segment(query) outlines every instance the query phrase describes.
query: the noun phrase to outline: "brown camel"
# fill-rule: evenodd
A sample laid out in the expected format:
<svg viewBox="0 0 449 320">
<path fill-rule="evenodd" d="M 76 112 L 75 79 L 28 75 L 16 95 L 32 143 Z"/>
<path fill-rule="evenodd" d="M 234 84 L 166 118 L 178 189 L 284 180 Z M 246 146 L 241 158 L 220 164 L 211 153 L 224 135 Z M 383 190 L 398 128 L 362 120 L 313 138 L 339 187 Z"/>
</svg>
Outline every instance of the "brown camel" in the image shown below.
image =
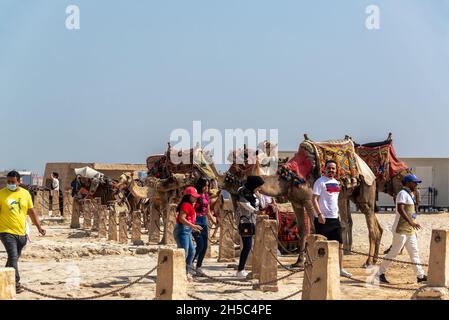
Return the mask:
<svg viewBox="0 0 449 320">
<path fill-rule="evenodd" d="M 392 133 L 389 133 L 387 139 L 383 141 L 363 144 L 355 144 L 356 151 L 365 162 L 370 166 L 376 177 L 376 200 L 378 192 L 383 192 L 390 195 L 395 203 L 396 199 L 396 195 L 403 189 L 402 181 L 405 176 L 411 172 L 411 170 L 406 163 L 397 159 L 393 146 Z M 419 207 L 420 197 L 418 188 L 414 191 L 414 195 L 418 207 Z M 344 236 L 348 239 L 348 245 L 350 249 L 352 245 L 352 232 Z M 348 216 L 348 222 L 352 227 L 352 221 L 350 213 Z M 388 249 L 387 251 L 383 253 L 388 253 Z"/>
<path fill-rule="evenodd" d="M 292 204 L 297 218 L 300 236 L 299 243 L 300 251 L 297 262 L 292 266 L 297 267 L 303 266 L 304 261 L 304 251 L 306 243 L 306 234 L 305 215 L 308 215 L 311 232 L 315 231 L 313 227 L 314 219 L 312 201 L 312 189 L 311 187 L 320 176 L 317 166 L 319 162 L 318 155 L 312 150 L 306 150 L 310 158 L 315 159 L 311 173 L 304 182 L 296 186 L 279 174 L 272 176 L 267 176 L 263 177 L 265 184 L 261 187 L 260 192 L 269 196 L 277 197 L 280 196 L 286 197 Z M 353 201 L 365 215 L 369 233 L 369 256 L 366 261 L 365 265 L 371 265 L 376 263 L 379 251 L 382 229 L 374 213 L 376 186 L 374 183 L 370 185 L 364 181 L 364 177 L 360 176 L 348 187 L 341 188 L 339 199 L 339 209 L 342 222 L 343 231 L 349 227 L 345 222 L 349 211 L 348 200 Z M 311 142 L 305 134 L 305 142 Z M 346 137 L 344 141 L 350 141 L 349 137 Z M 301 143 L 300 148 L 302 148 L 304 143 Z"/>
</svg>

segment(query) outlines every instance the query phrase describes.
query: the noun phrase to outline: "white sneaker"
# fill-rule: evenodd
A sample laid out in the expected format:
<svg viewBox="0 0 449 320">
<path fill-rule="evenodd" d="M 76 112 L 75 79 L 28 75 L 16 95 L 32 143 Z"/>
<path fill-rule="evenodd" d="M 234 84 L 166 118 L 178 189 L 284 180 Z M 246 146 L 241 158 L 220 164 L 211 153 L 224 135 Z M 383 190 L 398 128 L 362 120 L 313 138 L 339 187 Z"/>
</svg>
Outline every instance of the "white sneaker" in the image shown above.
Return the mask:
<svg viewBox="0 0 449 320">
<path fill-rule="evenodd" d="M 245 270 L 241 270 L 243 271 L 239 271 L 236 273 L 236 277 L 241 278 L 245 278 L 245 280 L 248 274 Z"/>
<path fill-rule="evenodd" d="M 201 267 L 197 267 L 196 270 L 196 275 L 200 275 L 203 274 L 202 269 Z"/>
<path fill-rule="evenodd" d="M 340 272 L 340 276 L 345 277 L 352 277 L 352 274 L 344 269 L 341 269 Z"/>
</svg>

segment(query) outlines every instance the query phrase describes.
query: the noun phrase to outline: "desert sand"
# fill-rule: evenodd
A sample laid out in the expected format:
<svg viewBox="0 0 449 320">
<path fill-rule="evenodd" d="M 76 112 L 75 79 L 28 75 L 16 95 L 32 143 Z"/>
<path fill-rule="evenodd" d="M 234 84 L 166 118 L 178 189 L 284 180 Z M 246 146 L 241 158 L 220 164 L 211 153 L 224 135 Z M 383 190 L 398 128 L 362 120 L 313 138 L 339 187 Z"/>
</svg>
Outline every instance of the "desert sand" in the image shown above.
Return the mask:
<svg viewBox="0 0 449 320">
<path fill-rule="evenodd" d="M 32 228 L 31 241 L 25 248 L 19 262 L 21 273 L 21 283 L 29 288 L 53 295 L 70 298 L 83 297 L 104 293 L 123 286 L 143 275 L 156 265 L 158 245 L 135 246 L 119 244 L 95 238 L 95 233 L 82 230 L 74 230 L 64 223 L 46 223 L 47 236 L 39 236 L 35 228 Z M 239 287 L 218 283 L 203 277 L 194 278 L 194 281 L 188 284 L 188 292 L 202 299 L 211 300 L 238 300 L 253 299 L 262 300 L 281 299 L 301 289 L 303 280 L 302 271 L 278 282 L 279 291 L 275 293 L 258 291 L 247 287 Z M 342 299 L 410 299 L 415 290 L 398 290 L 358 283 L 348 279 L 341 279 Z M 418 232 L 419 247 L 422 263 L 428 263 L 431 229 L 449 229 L 449 213 L 421 213 L 417 220 L 424 228 Z M 155 299 L 156 271 L 150 276 L 117 294 L 101 299 Z M 239 281 L 234 278 L 236 263 L 217 263 L 218 246 L 213 246 L 213 258 L 204 260 L 203 270 L 205 274 L 229 281 Z M 393 263 L 386 275 L 395 287 L 418 289 L 411 265 Z M 366 257 L 355 255 L 345 256 L 344 267 L 358 279 L 365 280 L 373 277 L 377 267 L 367 269 L 362 266 Z M 368 252 L 368 234 L 364 216 L 360 214 L 353 214 L 354 226 L 354 250 Z M 394 219 L 394 213 L 379 213 L 378 218 L 384 230 L 382 241 L 382 251 L 389 247 L 392 237 L 389 229 Z M 23 292 L 15 298 L 25 300 L 46 299 L 29 292 Z M 292 263 L 296 260 L 295 256 L 281 256 L 279 260 L 286 264 Z M 1 245 L 1 263 L 6 263 L 6 253 Z M 279 266 L 278 277 L 290 273 Z M 401 260 L 410 261 L 405 250 L 403 255 L 397 257 Z M 288 299 L 290 300 L 301 299 L 300 293 Z M 240 283 L 251 283 L 246 280 Z M 146 240 L 145 234 L 141 237 Z"/>
</svg>

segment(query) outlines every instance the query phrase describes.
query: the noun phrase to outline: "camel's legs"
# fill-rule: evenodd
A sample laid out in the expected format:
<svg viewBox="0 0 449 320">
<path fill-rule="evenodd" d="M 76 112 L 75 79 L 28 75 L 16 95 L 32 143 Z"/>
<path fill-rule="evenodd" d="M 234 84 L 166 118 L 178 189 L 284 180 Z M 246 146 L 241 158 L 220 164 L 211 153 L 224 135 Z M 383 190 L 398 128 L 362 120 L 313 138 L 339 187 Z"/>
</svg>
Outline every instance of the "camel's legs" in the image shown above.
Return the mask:
<svg viewBox="0 0 449 320">
<path fill-rule="evenodd" d="M 314 221 L 315 217 L 314 214 L 314 210 L 313 205 L 311 200 L 305 200 L 304 202 L 304 206 L 309 219 L 309 234 L 315 234 L 315 228 Z"/>
<path fill-rule="evenodd" d="M 292 267 L 302 267 L 304 264 L 304 252 L 306 244 L 307 234 L 307 230 L 305 222 L 305 214 L 304 207 L 301 205 L 293 205 L 297 221 L 299 233 L 299 238 L 298 242 L 299 252 L 298 258 L 295 264 L 292 265 Z"/>
<path fill-rule="evenodd" d="M 371 256 L 367 258 L 365 265 L 374 265 L 377 261 L 377 257 L 379 253 L 380 244 L 382 232 L 380 225 L 378 222 L 374 212 L 374 206 L 370 206 L 369 204 L 365 203 L 359 203 L 358 205 L 360 209 L 365 216 L 369 233 L 369 250 L 368 254 Z"/>
<path fill-rule="evenodd" d="M 346 255 L 350 254 L 352 247 L 352 233 L 353 223 L 349 204 L 349 200 L 344 196 L 340 196 L 338 201 L 339 205 L 339 209 L 342 229 L 342 233 L 344 253 Z"/>
</svg>

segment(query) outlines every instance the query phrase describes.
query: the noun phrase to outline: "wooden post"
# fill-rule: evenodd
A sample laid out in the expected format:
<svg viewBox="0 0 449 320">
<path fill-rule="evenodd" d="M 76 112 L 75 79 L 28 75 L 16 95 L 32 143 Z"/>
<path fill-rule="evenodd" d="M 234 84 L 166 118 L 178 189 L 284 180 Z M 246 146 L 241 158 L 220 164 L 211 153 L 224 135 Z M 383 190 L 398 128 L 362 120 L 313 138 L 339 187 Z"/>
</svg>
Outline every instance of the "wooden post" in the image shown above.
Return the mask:
<svg viewBox="0 0 449 320">
<path fill-rule="evenodd" d="M 184 249 L 177 249 L 166 247 L 161 247 L 159 250 L 158 263 L 160 266 L 157 271 L 156 300 L 185 300 L 187 297 L 187 288 L 186 269 L 185 254 Z"/>
<path fill-rule="evenodd" d="M 0 300 L 12 300 L 14 299 L 16 294 L 15 279 L 15 268 L 11 268 L 7 267 L 9 268 L 0 268 Z"/>
<path fill-rule="evenodd" d="M 106 217 L 108 213 L 106 206 L 100 206 L 99 209 L 100 209 L 98 213 L 99 226 L 98 229 L 98 237 L 101 238 L 106 238 Z"/>
<path fill-rule="evenodd" d="M 150 207 L 150 211 L 148 227 L 148 242 L 150 243 L 154 243 L 158 244 L 160 240 L 160 212 L 159 210 L 153 202 Z"/>
<path fill-rule="evenodd" d="M 210 240 L 208 239 L 207 242 L 208 244 L 206 253 L 205 258 L 212 258 L 212 244 Z M 209 219 L 207 219 L 208 227 L 208 238 L 210 238 L 211 239 L 212 232 L 213 230 L 211 228 L 213 224 Z"/>
<path fill-rule="evenodd" d="M 262 285 L 257 285 L 257 288 L 265 292 L 267 291 L 274 292 L 278 292 L 277 277 L 277 262 L 275 257 L 277 256 L 277 232 L 273 233 L 272 230 L 276 230 L 277 226 L 277 221 L 265 219 L 263 222 L 263 235 L 261 263 L 260 271 L 259 280 Z M 268 284 L 263 284 L 263 283 L 271 282 Z"/>
<path fill-rule="evenodd" d="M 89 199 L 85 199 L 82 204 L 82 211 L 84 216 L 83 223 L 83 228 L 86 229 L 91 229 L 92 227 L 92 201 Z"/>
<path fill-rule="evenodd" d="M 310 293 L 311 285 L 310 281 L 312 273 L 312 265 L 308 264 L 305 264 L 303 283 L 302 299 L 305 300 L 310 300 Z M 328 239 L 324 236 L 319 234 L 311 234 L 308 238 L 306 244 L 306 250 L 305 255 L 307 263 L 308 261 L 309 263 L 308 258 L 312 256 L 315 249 L 315 243 L 318 241 L 325 241 Z"/>
<path fill-rule="evenodd" d="M 311 253 L 312 264 L 312 268 L 310 276 L 310 293 L 308 297 L 303 294 L 302 300 L 340 300 L 340 279 L 339 256 L 339 243 L 336 241 L 325 241 L 319 240 L 315 242 L 314 249 Z"/>
<path fill-rule="evenodd" d="M 76 229 L 80 228 L 80 224 L 81 206 L 82 208 L 81 200 L 77 198 L 74 198 L 73 200 L 72 211 L 71 223 L 70 228 L 75 229 Z"/>
<path fill-rule="evenodd" d="M 177 204 L 170 204 L 168 210 L 166 210 L 167 214 L 166 219 L 166 224 L 164 230 L 164 238 L 165 242 L 162 244 L 169 245 L 176 244 L 176 243 L 173 232 L 174 232 L 174 228 L 176 223 L 176 214 L 177 216 L 176 210 Z"/>
<path fill-rule="evenodd" d="M 430 249 L 427 285 L 417 290 L 411 299 L 418 300 L 449 300 L 449 291 L 447 287 L 449 286 L 449 230 L 433 229 L 432 234 Z"/>
<path fill-rule="evenodd" d="M 260 270 L 262 261 L 261 256 L 262 258 L 263 236 L 263 221 L 269 218 L 268 215 L 257 215 L 256 220 L 256 231 L 254 239 L 254 246 L 253 251 L 252 276 L 255 279 L 259 279 L 260 274 Z"/>
<path fill-rule="evenodd" d="M 101 209 L 101 198 L 95 198 L 94 202 L 93 200 L 92 203 L 92 211 L 93 222 L 92 229 L 93 231 L 97 231 L 99 228 L 99 213 Z"/>
<path fill-rule="evenodd" d="M 429 261 L 428 276 L 428 280 L 427 284 L 430 286 L 439 287 L 449 287 L 449 230 L 432 230 L 432 236 L 431 240 Z"/>
<path fill-rule="evenodd" d="M 74 200 L 72 196 L 71 195 L 71 191 L 64 191 L 63 194 L 63 214 L 64 220 L 67 220 L 71 218 L 73 207 L 73 202 Z"/>
<path fill-rule="evenodd" d="M 109 210 L 109 214 L 108 233 L 108 240 L 113 241 L 117 241 L 117 227 L 116 212 L 113 210 Z"/>
<path fill-rule="evenodd" d="M 141 240 L 141 211 L 139 210 L 137 210 L 132 212 L 132 233 L 131 238 L 132 244 L 133 242 Z"/>
<path fill-rule="evenodd" d="M 44 207 L 42 201 L 43 203 L 42 193 L 44 192 L 40 191 L 37 191 L 35 196 L 34 199 L 34 203 L 33 203 L 35 211 L 37 212 L 37 214 L 42 216 L 44 213 Z"/>
<path fill-rule="evenodd" d="M 53 215 L 55 215 L 55 213 L 59 213 L 60 216 L 61 214 L 61 213 L 59 209 L 59 192 L 57 191 L 50 191 L 50 192 L 52 196 L 53 202 L 51 210 L 52 210 Z"/>
<path fill-rule="evenodd" d="M 119 243 L 124 244 L 128 243 L 127 230 L 127 216 L 126 212 L 120 212 L 119 215 Z"/>
<path fill-rule="evenodd" d="M 235 261 L 235 251 L 233 237 L 234 237 L 233 220 L 233 212 L 230 210 L 222 210 L 220 213 L 220 228 L 219 249 L 218 262 L 231 262 Z"/>
</svg>

